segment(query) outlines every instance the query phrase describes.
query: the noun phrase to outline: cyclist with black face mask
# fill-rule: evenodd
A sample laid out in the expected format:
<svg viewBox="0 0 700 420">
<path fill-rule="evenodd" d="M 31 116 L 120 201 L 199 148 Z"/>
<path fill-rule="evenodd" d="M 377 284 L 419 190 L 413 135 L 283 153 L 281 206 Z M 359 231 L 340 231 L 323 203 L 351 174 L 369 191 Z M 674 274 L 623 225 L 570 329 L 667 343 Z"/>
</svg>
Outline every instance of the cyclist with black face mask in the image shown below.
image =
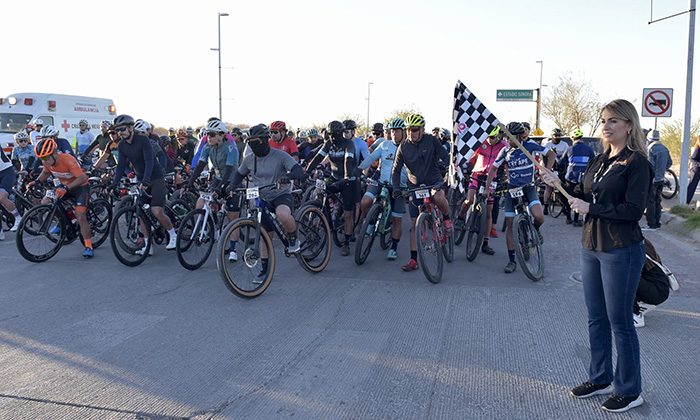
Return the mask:
<svg viewBox="0 0 700 420">
<path fill-rule="evenodd" d="M 307 167 L 307 172 L 311 171 L 327 156 L 329 157 L 332 175 L 341 181 L 331 186 L 330 190 L 337 189 L 341 194 L 343 201 L 345 224 L 344 228 L 345 242 L 341 250 L 341 255 L 346 256 L 350 253 L 349 244 L 353 229 L 353 211 L 360 198 L 360 186 L 354 175 L 357 166 L 355 146 L 352 139 L 344 137 L 345 126 L 339 121 L 332 121 L 328 126 L 329 139 L 309 163 Z"/>
</svg>

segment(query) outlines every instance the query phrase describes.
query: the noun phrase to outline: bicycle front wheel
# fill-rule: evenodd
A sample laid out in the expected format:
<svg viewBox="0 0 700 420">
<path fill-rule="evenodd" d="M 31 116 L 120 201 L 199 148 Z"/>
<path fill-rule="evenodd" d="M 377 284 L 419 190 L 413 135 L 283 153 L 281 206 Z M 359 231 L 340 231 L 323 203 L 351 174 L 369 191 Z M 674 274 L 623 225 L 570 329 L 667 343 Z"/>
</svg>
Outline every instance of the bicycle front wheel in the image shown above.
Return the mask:
<svg viewBox="0 0 700 420">
<path fill-rule="evenodd" d="M 215 230 L 213 220 L 206 216 L 206 212 L 202 209 L 198 209 L 191 212 L 182 220 L 177 233 L 176 246 L 178 260 L 183 267 L 189 270 L 195 270 L 201 267 L 207 260 L 214 246 L 214 234 Z"/>
<path fill-rule="evenodd" d="M 355 263 L 358 265 L 362 265 L 366 260 L 370 252 L 378 232 L 381 222 L 382 224 L 381 216 L 383 209 L 380 203 L 375 203 L 372 206 L 366 216 L 362 225 L 359 237 L 357 239 L 355 250 Z"/>
<path fill-rule="evenodd" d="M 39 205 L 26 212 L 22 218 L 17 229 L 16 242 L 17 249 L 22 257 L 31 262 L 43 262 L 53 257 L 60 249 L 64 242 L 66 229 L 65 221 L 63 217 L 55 217 L 52 205 Z"/>
<path fill-rule="evenodd" d="M 544 265 L 544 259 L 538 233 L 530 220 L 524 214 L 517 214 L 513 223 L 515 248 L 515 252 L 519 263 L 527 277 L 534 281 L 538 281 L 543 277 Z"/>
<path fill-rule="evenodd" d="M 438 238 L 438 234 L 435 223 L 432 216 L 427 213 L 421 213 L 416 221 L 415 232 L 416 237 L 417 253 L 420 265 L 426 278 L 432 283 L 438 283 L 441 281 L 443 266 L 442 248 Z"/>
<path fill-rule="evenodd" d="M 666 171 L 665 176 L 664 185 L 661 194 L 664 199 L 670 199 L 676 196 L 678 192 L 678 180 L 677 175 L 670 169 Z"/>
<path fill-rule="evenodd" d="M 483 238 L 486 225 L 486 216 L 481 205 L 476 205 L 469 213 L 466 224 L 467 232 L 466 257 L 469 262 L 474 261 L 478 255 Z"/>
<path fill-rule="evenodd" d="M 110 230 L 110 243 L 116 258 L 123 264 L 131 267 L 140 265 L 149 255 L 150 249 L 153 245 L 151 240 L 146 244 L 141 228 L 142 223 L 146 226 L 150 226 L 146 221 L 142 213 L 134 206 L 126 206 L 117 211 L 113 218 Z"/>
<path fill-rule="evenodd" d="M 228 224 L 217 245 L 217 268 L 221 278 L 228 290 L 237 296 L 247 299 L 257 297 L 267 289 L 271 282 L 275 268 L 275 255 L 271 240 L 266 230 L 261 228 L 257 247 L 255 246 L 256 228 L 256 221 L 249 219 L 239 219 Z M 237 248 L 238 261 L 231 261 L 227 252 L 229 242 L 236 228 L 240 230 L 240 237 Z"/>
<path fill-rule="evenodd" d="M 558 191 L 553 191 L 550 200 L 549 213 L 554 219 L 560 216 L 563 210 L 563 204 L 562 199 L 563 199 Z"/>
<path fill-rule="evenodd" d="M 111 206 L 107 200 L 101 198 L 88 202 L 86 217 L 91 230 L 92 244 L 94 249 L 98 248 L 101 245 L 107 240 L 112 217 L 112 210 Z"/>
<path fill-rule="evenodd" d="M 325 269 L 330 259 L 332 246 L 330 237 L 331 235 L 330 227 L 326 218 L 318 207 L 314 206 L 302 206 L 298 212 L 296 217 L 298 238 L 300 242 L 300 251 L 295 254 L 297 259 L 302 267 L 311 273 L 317 273 Z"/>
</svg>

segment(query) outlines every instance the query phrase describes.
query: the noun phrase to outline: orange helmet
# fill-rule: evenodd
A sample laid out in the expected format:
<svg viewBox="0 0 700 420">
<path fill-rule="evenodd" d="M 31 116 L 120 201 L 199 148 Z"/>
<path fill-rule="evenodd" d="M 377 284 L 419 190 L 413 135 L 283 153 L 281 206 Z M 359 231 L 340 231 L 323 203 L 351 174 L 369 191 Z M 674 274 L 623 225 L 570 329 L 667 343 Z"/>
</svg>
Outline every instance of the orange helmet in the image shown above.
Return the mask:
<svg viewBox="0 0 700 420">
<path fill-rule="evenodd" d="M 54 153 L 57 149 L 57 145 L 53 138 L 44 138 L 37 143 L 35 147 L 35 155 L 39 158 L 44 158 L 49 156 Z"/>
</svg>

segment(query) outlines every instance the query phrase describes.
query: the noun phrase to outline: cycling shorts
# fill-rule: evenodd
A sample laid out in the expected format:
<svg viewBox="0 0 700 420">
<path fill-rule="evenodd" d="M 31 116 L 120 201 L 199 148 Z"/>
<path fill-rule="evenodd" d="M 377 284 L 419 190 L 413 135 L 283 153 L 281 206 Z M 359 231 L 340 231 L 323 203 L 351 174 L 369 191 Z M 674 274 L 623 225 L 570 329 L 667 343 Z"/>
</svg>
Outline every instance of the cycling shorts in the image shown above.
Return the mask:
<svg viewBox="0 0 700 420">
<path fill-rule="evenodd" d="M 77 212 L 85 212 L 87 207 L 89 196 L 89 192 L 90 188 L 89 185 L 84 185 L 67 191 L 64 198 L 69 198 L 74 200 L 76 205 L 75 206 Z"/>
<path fill-rule="evenodd" d="M 286 205 L 292 211 L 294 208 L 294 200 L 291 193 L 287 193 L 280 196 L 276 198 L 270 202 L 266 201 L 265 203 L 266 207 L 271 213 L 275 213 L 276 209 L 281 205 Z M 262 227 L 268 232 L 273 232 L 274 230 L 271 223 L 266 217 L 262 217 Z"/>
<path fill-rule="evenodd" d="M 469 184 L 468 189 L 478 191 L 478 183 L 476 179 L 472 179 Z M 492 196 L 491 194 L 487 200 L 487 204 L 493 204 L 494 200 L 493 194 Z M 480 179 L 482 176 L 485 181 L 486 179 L 486 175 L 483 175 L 479 174 L 478 176 Z M 489 188 L 492 194 L 494 190 L 493 188 Z"/>
<path fill-rule="evenodd" d="M 243 200 L 243 195 L 235 194 L 227 198 L 225 206 L 226 206 L 226 211 L 229 212 L 236 212 L 240 211 L 242 202 Z"/>
<path fill-rule="evenodd" d="M 333 183 L 327 188 L 330 193 L 340 192 L 343 203 L 343 210 L 347 211 L 351 211 L 355 209 L 355 205 L 360 201 L 361 195 L 361 187 L 358 180 L 352 180 L 352 181 Z"/>
<path fill-rule="evenodd" d="M 538 196 L 537 191 L 534 185 L 527 185 L 522 187 L 525 197 L 529 204 L 528 207 L 531 208 L 536 204 L 541 204 Z M 515 212 L 513 200 L 509 193 L 506 193 L 505 210 L 505 217 L 515 217 Z"/>
<path fill-rule="evenodd" d="M 151 196 L 150 198 L 143 196 L 142 198 L 144 203 L 149 203 L 151 207 L 164 207 L 166 200 L 166 193 L 167 189 L 165 183 L 164 178 L 160 178 L 152 180 L 150 184 L 146 191 Z"/>
<path fill-rule="evenodd" d="M 3 191 L 9 195 L 11 192 L 15 182 L 16 178 L 14 168 L 8 167 L 7 169 L 0 171 L 0 191 Z"/>
<path fill-rule="evenodd" d="M 405 203 L 406 201 L 404 197 L 402 197 L 395 199 L 390 195 L 391 212 L 393 217 L 402 217 L 405 212 Z M 378 185 L 369 187 L 364 195 L 370 197 L 373 201 L 381 192 L 381 186 Z"/>
</svg>

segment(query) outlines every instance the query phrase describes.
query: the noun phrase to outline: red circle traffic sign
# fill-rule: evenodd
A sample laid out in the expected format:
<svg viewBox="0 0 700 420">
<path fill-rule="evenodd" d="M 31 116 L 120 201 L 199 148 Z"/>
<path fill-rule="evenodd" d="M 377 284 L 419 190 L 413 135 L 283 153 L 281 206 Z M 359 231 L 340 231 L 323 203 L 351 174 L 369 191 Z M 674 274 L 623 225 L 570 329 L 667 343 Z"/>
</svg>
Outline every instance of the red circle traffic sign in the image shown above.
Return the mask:
<svg viewBox="0 0 700 420">
<path fill-rule="evenodd" d="M 656 116 L 661 115 L 667 112 L 670 108 L 671 104 L 671 100 L 668 94 L 661 90 L 656 90 L 649 93 L 644 99 L 644 107 L 648 113 Z M 651 110 L 652 105 L 658 107 L 659 111 Z M 656 94 L 661 94 L 656 97 L 653 96 Z"/>
</svg>

